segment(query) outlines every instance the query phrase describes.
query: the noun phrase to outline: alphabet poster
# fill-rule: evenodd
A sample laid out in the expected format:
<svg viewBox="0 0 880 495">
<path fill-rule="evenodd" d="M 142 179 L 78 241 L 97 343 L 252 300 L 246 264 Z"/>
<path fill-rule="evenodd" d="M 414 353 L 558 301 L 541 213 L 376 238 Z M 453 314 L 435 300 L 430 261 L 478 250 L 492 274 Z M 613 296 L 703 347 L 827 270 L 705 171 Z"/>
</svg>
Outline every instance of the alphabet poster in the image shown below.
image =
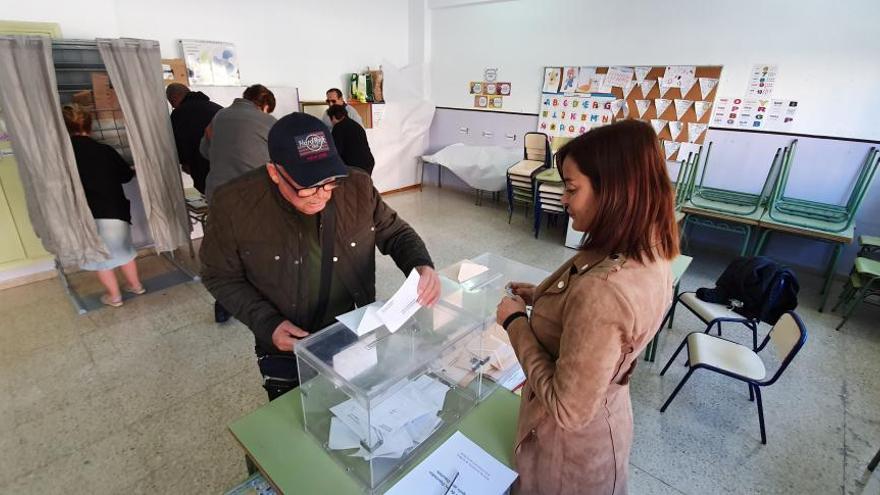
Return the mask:
<svg viewBox="0 0 880 495">
<path fill-rule="evenodd" d="M 538 131 L 553 137 L 576 137 L 595 127 L 608 124 L 614 121 L 614 108 L 621 105 L 614 103 L 617 99 L 613 96 L 603 95 L 565 95 L 544 93 L 542 97 L 541 108 L 539 112 Z"/>
<path fill-rule="evenodd" d="M 717 100 L 713 113 L 711 124 L 718 127 L 728 127 L 741 129 L 782 130 L 789 130 L 794 124 L 798 106 L 798 102 L 793 100 L 767 99 L 757 99 L 722 97 Z"/>
</svg>

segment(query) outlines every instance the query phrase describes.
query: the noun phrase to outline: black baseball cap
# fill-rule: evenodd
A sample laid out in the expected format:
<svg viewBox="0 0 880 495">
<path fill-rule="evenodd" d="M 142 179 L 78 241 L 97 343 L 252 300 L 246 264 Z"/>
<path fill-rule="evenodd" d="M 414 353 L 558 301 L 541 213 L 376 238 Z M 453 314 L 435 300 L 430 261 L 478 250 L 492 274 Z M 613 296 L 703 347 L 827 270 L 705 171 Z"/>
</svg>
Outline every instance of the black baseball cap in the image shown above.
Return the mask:
<svg viewBox="0 0 880 495">
<path fill-rule="evenodd" d="M 268 135 L 268 147 L 271 162 L 282 167 L 295 182 L 305 188 L 312 187 L 333 178 L 347 177 L 348 173 L 347 167 L 339 156 L 330 131 L 320 119 L 306 113 L 294 112 L 278 120 L 271 128 Z"/>
</svg>

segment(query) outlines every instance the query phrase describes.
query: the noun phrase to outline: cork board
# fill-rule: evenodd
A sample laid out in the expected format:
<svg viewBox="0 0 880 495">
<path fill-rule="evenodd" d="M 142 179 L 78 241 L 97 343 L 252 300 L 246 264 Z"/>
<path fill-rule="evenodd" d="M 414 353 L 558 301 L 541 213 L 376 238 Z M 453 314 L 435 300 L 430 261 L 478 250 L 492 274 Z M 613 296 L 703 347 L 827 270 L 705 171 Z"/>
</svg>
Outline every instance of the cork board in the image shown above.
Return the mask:
<svg viewBox="0 0 880 495">
<path fill-rule="evenodd" d="M 704 142 L 717 92 L 717 84 L 722 71 L 722 66 L 670 66 L 684 68 L 693 67 L 693 73 L 683 77 L 684 86 L 668 86 L 661 99 L 661 82 L 667 74 L 667 66 L 612 66 L 617 69 L 631 70 L 635 73 L 627 86 L 604 86 L 595 84 L 609 73 L 610 66 L 589 67 L 545 67 L 541 109 L 539 113 L 539 131 L 547 133 L 549 118 L 558 116 L 556 111 L 558 104 L 559 114 L 570 116 L 569 104 L 589 100 L 594 108 L 597 100 L 605 114 L 598 118 L 587 119 L 593 126 L 605 124 L 625 118 L 639 119 L 653 125 L 658 132 L 658 138 L 664 143 L 664 152 L 669 160 L 685 159 L 686 153 Z M 568 77 L 572 68 L 579 72 L 585 69 L 597 79 L 587 86 L 580 86 L 580 79 L 573 90 Z M 575 134 L 584 132 L 590 128 L 581 127 Z M 630 90 L 625 95 L 625 87 Z M 698 107 L 702 112 L 698 117 Z"/>
</svg>

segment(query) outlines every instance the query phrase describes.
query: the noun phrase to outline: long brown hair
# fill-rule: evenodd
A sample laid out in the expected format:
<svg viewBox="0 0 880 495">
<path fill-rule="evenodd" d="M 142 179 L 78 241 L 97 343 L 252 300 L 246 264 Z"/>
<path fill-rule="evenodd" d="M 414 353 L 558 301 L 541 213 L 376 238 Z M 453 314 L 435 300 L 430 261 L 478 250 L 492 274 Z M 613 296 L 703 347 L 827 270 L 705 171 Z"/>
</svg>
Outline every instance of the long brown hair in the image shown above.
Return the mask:
<svg viewBox="0 0 880 495">
<path fill-rule="evenodd" d="M 658 258 L 670 260 L 679 253 L 678 227 L 674 217 L 674 192 L 656 134 L 649 124 L 635 120 L 626 120 L 594 129 L 564 145 L 556 154 L 557 166 L 561 173 L 564 160 L 571 157 L 581 172 L 589 178 L 597 199 L 596 213 L 589 228 L 583 247 L 613 253 L 619 253 L 640 262 L 654 261 Z"/>
</svg>

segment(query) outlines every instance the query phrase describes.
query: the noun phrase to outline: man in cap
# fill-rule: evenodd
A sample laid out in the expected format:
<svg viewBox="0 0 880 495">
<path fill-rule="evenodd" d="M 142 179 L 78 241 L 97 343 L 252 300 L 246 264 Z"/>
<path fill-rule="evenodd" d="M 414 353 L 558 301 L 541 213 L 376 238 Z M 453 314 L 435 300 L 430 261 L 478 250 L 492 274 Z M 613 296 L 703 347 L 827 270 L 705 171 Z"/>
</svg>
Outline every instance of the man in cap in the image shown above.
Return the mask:
<svg viewBox="0 0 880 495">
<path fill-rule="evenodd" d="M 383 201 L 366 172 L 343 165 L 328 129 L 318 118 L 302 113 L 293 113 L 276 122 L 268 134 L 269 163 L 218 188 L 212 198 L 206 235 L 201 249 L 202 281 L 214 297 L 254 333 L 259 366 L 270 401 L 299 384 L 293 349 L 299 340 L 332 323 L 337 315 L 375 301 L 375 248 L 392 258 L 405 275 L 415 268 L 420 275 L 418 290 L 421 305 L 432 306 L 440 296 L 440 283 L 427 250 L 419 235 Z"/>
</svg>

